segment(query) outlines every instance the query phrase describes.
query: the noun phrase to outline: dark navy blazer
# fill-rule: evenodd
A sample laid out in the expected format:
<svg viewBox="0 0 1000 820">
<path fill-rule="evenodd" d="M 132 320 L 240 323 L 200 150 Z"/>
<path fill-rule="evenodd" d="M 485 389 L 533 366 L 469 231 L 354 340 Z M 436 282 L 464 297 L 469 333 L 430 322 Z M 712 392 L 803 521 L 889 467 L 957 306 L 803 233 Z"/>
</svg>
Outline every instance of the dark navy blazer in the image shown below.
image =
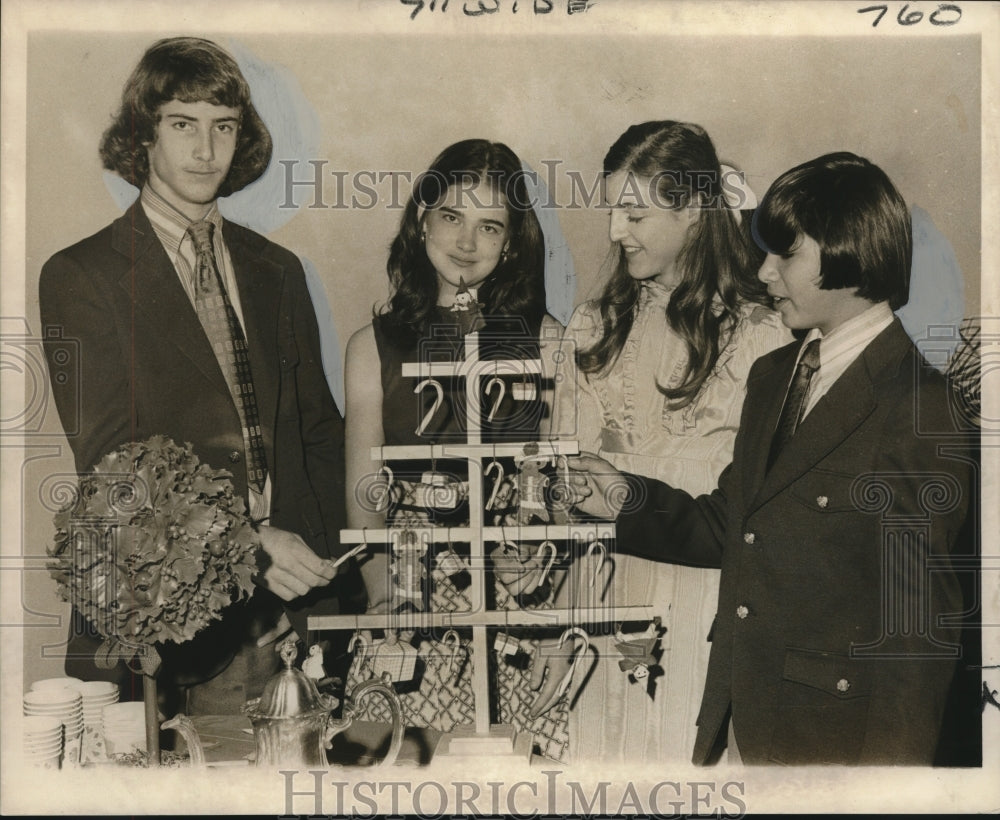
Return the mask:
<svg viewBox="0 0 1000 820">
<path fill-rule="evenodd" d="M 798 341 L 760 358 L 751 370 L 732 462 L 713 493 L 696 498 L 654 480 L 628 476 L 632 496 L 618 519 L 618 548 L 653 559 L 721 568 L 721 585 L 711 653 L 693 758 L 697 764 L 708 762 L 730 718 L 744 763 L 930 764 L 934 757 L 947 692 L 955 669 L 958 631 L 937 616 L 962 611 L 962 595 L 949 557 L 968 508 L 971 476 L 968 461 L 939 453 L 939 445 L 955 442 L 945 380 L 924 361 L 896 319 L 864 351 L 806 417 L 769 472 L 765 469 L 772 436 L 796 360 Z"/>
</svg>

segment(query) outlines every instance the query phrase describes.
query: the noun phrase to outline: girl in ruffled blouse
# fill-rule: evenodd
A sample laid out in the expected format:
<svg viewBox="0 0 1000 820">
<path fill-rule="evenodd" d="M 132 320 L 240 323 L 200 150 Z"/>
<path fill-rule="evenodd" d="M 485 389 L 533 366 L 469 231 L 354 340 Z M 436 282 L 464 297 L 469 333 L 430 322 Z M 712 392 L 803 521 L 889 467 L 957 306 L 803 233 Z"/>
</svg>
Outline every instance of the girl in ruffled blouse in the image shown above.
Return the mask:
<svg viewBox="0 0 1000 820">
<path fill-rule="evenodd" d="M 600 297 L 577 308 L 565 333 L 565 363 L 571 372 L 557 381 L 555 426 L 561 436 L 579 441 L 581 451 L 596 452 L 620 469 L 657 478 L 695 494 L 711 491 L 731 457 L 750 365 L 759 356 L 788 342 L 791 336 L 771 309 L 755 273 L 761 259 L 726 194 L 743 193 L 724 175 L 710 138 L 699 125 L 663 120 L 631 126 L 608 151 L 603 166 L 610 217 L 611 273 Z M 662 617 L 661 656 L 649 677 L 636 679 L 618 666 L 622 655 L 611 638 L 597 638 L 598 661 L 569 716 L 572 761 L 689 761 L 710 649 L 709 636 L 718 596 L 718 570 L 685 567 L 614 555 L 613 577 L 604 598 L 604 605 L 653 605 L 649 614 Z M 645 622 L 630 631 L 643 631 Z"/>
</svg>

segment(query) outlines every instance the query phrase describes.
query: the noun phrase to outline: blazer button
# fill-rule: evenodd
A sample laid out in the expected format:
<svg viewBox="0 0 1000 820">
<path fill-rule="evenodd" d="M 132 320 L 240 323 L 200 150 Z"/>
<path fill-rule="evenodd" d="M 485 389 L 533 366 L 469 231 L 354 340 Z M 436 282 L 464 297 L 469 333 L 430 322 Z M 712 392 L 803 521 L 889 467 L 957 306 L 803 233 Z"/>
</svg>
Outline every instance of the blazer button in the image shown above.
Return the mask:
<svg viewBox="0 0 1000 820">
<path fill-rule="evenodd" d="M 836 685 L 837 690 L 842 693 L 846 693 L 850 688 L 851 685 L 849 681 L 845 679 L 840 679 Z"/>
<path fill-rule="evenodd" d="M 828 505 L 829 501 L 828 497 L 820 495 L 816 499 L 816 503 L 821 509 L 825 509 Z"/>
<path fill-rule="evenodd" d="M 241 454 L 238 450 L 233 450 L 229 455 L 229 459 L 231 463 L 238 463 L 241 459 Z"/>
<path fill-rule="evenodd" d="M 751 545 L 755 543 L 755 533 L 751 532 L 745 532 L 743 538 L 746 544 Z"/>
<path fill-rule="evenodd" d="M 742 620 L 747 618 L 749 614 L 749 609 L 745 605 L 741 605 L 737 607 L 736 612 L 737 617 Z"/>
</svg>

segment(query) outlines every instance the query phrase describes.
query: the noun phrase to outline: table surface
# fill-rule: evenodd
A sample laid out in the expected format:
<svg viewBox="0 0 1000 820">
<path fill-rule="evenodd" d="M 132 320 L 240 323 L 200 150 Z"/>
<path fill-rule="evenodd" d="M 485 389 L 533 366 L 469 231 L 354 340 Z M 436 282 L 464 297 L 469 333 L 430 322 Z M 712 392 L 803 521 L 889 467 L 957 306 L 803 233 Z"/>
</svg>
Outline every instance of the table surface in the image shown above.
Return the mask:
<svg viewBox="0 0 1000 820">
<path fill-rule="evenodd" d="M 201 739 L 207 766 L 251 765 L 255 749 L 251 721 L 243 715 L 222 715 L 218 716 L 195 716 L 191 717 Z M 331 764 L 347 766 L 369 766 L 380 762 L 388 747 L 392 731 L 389 724 L 365 721 L 354 721 L 350 727 L 334 737 L 328 757 Z M 431 761 L 443 734 L 433 729 L 407 727 L 404 732 L 403 742 L 396 762 L 401 765 L 426 765 Z"/>
</svg>

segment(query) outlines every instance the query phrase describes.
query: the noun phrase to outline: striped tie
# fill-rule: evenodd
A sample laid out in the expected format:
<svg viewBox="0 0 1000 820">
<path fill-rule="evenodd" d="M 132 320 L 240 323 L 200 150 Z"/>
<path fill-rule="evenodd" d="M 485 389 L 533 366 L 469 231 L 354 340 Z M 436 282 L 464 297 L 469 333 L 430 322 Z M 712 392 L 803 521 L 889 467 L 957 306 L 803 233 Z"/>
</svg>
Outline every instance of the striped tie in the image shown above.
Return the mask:
<svg viewBox="0 0 1000 820">
<path fill-rule="evenodd" d="M 820 365 L 819 348 L 821 339 L 814 339 L 806 347 L 799 361 L 775 430 L 768 461 L 768 470 L 773 465 L 781 451 L 794 434 L 802 417 L 808 395 L 811 378 Z"/>
</svg>

